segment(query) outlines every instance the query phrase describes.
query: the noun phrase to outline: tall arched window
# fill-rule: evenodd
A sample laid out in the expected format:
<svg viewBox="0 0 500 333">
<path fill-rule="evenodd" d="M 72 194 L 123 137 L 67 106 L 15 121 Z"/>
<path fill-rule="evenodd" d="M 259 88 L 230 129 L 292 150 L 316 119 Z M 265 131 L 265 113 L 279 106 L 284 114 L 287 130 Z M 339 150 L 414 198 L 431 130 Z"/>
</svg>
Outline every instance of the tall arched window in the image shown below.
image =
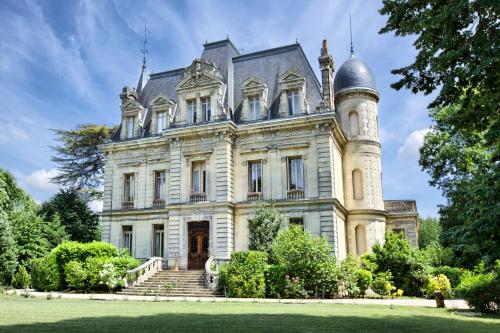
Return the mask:
<svg viewBox="0 0 500 333">
<path fill-rule="evenodd" d="M 357 112 L 355 111 L 353 111 L 349 113 L 349 122 L 350 136 L 353 137 L 354 137 L 359 135 L 359 117 Z"/>
<path fill-rule="evenodd" d="M 356 251 L 356 254 L 359 256 L 366 252 L 366 229 L 364 225 L 360 224 L 355 227 Z"/>
<path fill-rule="evenodd" d="M 362 173 L 359 169 L 355 169 L 352 173 L 353 197 L 356 200 L 363 199 L 363 184 Z"/>
</svg>

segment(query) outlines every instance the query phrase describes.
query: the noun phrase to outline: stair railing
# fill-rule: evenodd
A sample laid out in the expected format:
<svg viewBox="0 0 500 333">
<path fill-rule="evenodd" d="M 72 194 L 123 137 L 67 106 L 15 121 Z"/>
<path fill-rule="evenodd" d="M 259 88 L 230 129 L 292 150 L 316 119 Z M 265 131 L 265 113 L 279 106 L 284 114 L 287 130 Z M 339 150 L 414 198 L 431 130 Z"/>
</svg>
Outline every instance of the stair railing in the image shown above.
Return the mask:
<svg viewBox="0 0 500 333">
<path fill-rule="evenodd" d="M 137 267 L 133 269 L 127 271 L 124 279 L 124 283 L 125 287 L 134 287 L 142 283 L 158 272 L 162 270 L 162 264 L 164 259 L 161 257 L 151 257 L 148 261 Z"/>
</svg>

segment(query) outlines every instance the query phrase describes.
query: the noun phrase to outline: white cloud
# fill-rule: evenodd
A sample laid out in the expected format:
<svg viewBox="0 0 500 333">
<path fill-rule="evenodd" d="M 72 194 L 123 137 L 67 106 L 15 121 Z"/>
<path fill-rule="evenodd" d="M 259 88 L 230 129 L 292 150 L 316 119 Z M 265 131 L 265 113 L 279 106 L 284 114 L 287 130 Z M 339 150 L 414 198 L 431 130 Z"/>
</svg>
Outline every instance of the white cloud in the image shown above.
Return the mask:
<svg viewBox="0 0 500 333">
<path fill-rule="evenodd" d="M 404 143 L 398 150 L 398 158 L 403 159 L 411 159 L 413 160 L 418 158 L 419 154 L 419 150 L 422 145 L 425 135 L 430 131 L 429 127 L 424 129 L 416 130 L 410 133 L 406 139 Z"/>
<path fill-rule="evenodd" d="M 25 185 L 31 189 L 40 191 L 49 192 L 56 192 L 60 188 L 59 185 L 50 182 L 50 179 L 58 175 L 59 173 L 58 169 L 53 168 L 48 170 L 44 169 L 37 170 L 28 175 L 23 177 L 22 180 Z"/>
<path fill-rule="evenodd" d="M 98 213 L 102 212 L 103 208 L 103 200 L 93 200 L 89 202 L 88 201 L 88 206 L 93 212 Z"/>
<path fill-rule="evenodd" d="M 16 142 L 29 140 L 29 136 L 27 132 L 19 125 L 15 123 L 11 120 L 0 118 L 0 121 L 3 125 L 2 131 L 0 133 L 0 144 L 11 141 L 16 141 Z"/>
</svg>

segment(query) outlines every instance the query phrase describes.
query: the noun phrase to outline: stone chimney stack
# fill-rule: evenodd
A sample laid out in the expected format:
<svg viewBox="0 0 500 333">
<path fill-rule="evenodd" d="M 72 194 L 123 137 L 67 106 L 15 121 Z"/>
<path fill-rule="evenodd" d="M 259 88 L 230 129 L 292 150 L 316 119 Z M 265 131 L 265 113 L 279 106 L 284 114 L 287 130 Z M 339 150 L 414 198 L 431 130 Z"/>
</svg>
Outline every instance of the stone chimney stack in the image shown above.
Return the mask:
<svg viewBox="0 0 500 333">
<path fill-rule="evenodd" d="M 320 57 L 318 59 L 320 67 L 321 73 L 322 86 L 323 100 L 326 108 L 332 110 L 334 109 L 334 101 L 333 80 L 334 64 L 332 56 L 328 52 L 328 43 L 326 39 L 324 39 L 322 44 L 321 53 Z"/>
<path fill-rule="evenodd" d="M 119 95 L 123 105 L 125 103 L 129 100 L 132 99 L 137 100 L 137 96 L 138 98 L 136 91 L 127 86 L 123 87 L 122 91 Z"/>
</svg>

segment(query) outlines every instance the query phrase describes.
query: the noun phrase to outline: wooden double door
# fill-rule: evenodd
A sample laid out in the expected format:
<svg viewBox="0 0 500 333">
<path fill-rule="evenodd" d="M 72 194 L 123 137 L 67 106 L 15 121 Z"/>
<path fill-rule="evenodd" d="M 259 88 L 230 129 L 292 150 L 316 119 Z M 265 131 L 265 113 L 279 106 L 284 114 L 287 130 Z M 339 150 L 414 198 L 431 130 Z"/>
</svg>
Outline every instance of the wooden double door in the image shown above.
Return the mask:
<svg viewBox="0 0 500 333">
<path fill-rule="evenodd" d="M 188 270 L 203 270 L 206 262 L 209 256 L 208 252 L 209 248 L 209 223 L 205 221 L 206 222 L 192 222 L 188 223 Z"/>
</svg>

